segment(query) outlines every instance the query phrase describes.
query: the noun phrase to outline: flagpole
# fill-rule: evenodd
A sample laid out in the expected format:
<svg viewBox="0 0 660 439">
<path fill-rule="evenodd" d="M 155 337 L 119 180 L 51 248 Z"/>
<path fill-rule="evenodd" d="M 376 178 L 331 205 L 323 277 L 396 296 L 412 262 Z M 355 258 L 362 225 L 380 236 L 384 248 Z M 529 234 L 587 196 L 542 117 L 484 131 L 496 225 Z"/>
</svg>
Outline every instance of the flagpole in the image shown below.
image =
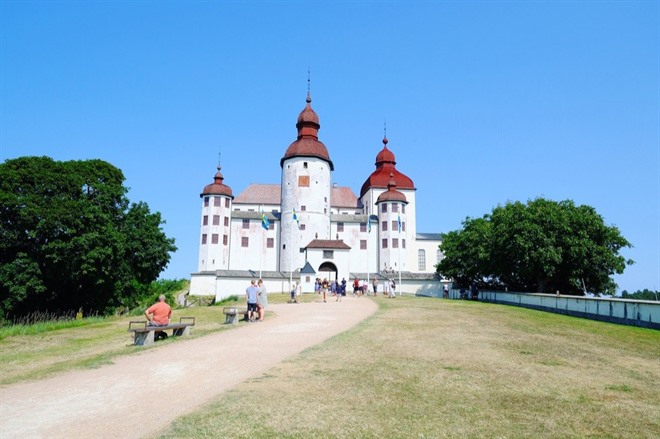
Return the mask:
<svg viewBox="0 0 660 439">
<path fill-rule="evenodd" d="M 402 247 L 401 232 L 402 225 L 400 215 L 399 213 L 398 218 L 398 228 L 399 242 L 397 247 L 398 259 L 399 277 L 398 275 L 399 292 L 400 297 L 402 294 L 401 273 L 400 253 L 401 245 Z"/>
<path fill-rule="evenodd" d="M 294 228 L 292 223 L 291 226 L 291 233 L 290 254 L 290 281 L 289 288 L 292 288 L 292 282 L 293 262 L 293 242 Z M 293 224 L 293 219 L 294 211 L 292 211 L 292 222 Z"/>
<path fill-rule="evenodd" d="M 262 254 L 264 250 L 265 235 L 266 233 L 265 227 L 263 225 L 263 217 L 264 213 L 262 212 L 261 205 L 259 208 L 259 212 L 263 213 L 262 214 L 262 229 L 264 229 L 264 232 L 262 232 L 262 248 L 260 249 L 259 256 L 260 254 L 259 263 L 259 279 L 263 278 L 262 277 Z"/>
<path fill-rule="evenodd" d="M 369 252 L 368 243 L 370 232 L 370 217 L 368 213 L 367 220 L 367 224 L 368 234 L 366 242 L 366 246 L 367 256 L 366 261 L 367 259 L 367 265 L 366 269 L 367 273 L 367 292 L 368 292 L 370 288 L 369 275 Z"/>
</svg>

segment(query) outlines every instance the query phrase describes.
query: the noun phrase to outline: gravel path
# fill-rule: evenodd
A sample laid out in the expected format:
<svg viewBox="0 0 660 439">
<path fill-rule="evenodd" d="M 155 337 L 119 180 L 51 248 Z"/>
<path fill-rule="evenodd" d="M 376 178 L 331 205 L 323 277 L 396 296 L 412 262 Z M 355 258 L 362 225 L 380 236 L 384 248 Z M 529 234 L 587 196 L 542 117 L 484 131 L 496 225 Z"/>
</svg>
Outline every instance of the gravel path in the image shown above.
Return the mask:
<svg viewBox="0 0 660 439">
<path fill-rule="evenodd" d="M 275 313 L 263 322 L 247 324 L 235 329 L 191 340 L 182 339 L 156 349 L 148 349 L 140 354 L 117 358 L 113 364 L 96 369 L 71 371 L 48 379 L 0 387 L 0 438 L 96 438 L 100 437 L 139 438 L 154 435 L 179 416 L 193 411 L 222 393 L 247 379 L 259 376 L 283 360 L 352 327 L 375 312 L 378 306 L 371 300 L 347 297 L 341 302 L 320 302 L 270 305 L 269 310 Z"/>
</svg>

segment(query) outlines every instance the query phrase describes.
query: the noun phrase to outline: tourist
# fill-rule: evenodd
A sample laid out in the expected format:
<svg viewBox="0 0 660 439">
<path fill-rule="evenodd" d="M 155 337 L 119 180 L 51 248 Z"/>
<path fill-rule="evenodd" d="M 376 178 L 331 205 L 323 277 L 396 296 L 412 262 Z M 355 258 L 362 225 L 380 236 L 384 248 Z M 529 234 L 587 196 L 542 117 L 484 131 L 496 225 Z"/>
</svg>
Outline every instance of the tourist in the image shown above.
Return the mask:
<svg viewBox="0 0 660 439">
<path fill-rule="evenodd" d="M 372 282 L 374 296 L 377 296 L 378 282 L 378 281 L 375 277 Z"/>
<path fill-rule="evenodd" d="M 448 299 L 449 297 L 449 289 L 448 284 L 444 284 L 443 289 L 443 298 Z"/>
<path fill-rule="evenodd" d="M 264 284 L 262 279 L 259 279 L 257 284 L 259 289 L 258 294 L 258 305 L 259 321 L 264 321 L 265 310 L 268 306 L 267 290 Z"/>
<path fill-rule="evenodd" d="M 342 278 L 341 285 L 341 292 L 342 296 L 346 296 L 346 290 L 347 282 L 345 278 Z"/>
<path fill-rule="evenodd" d="M 358 295 L 358 291 L 360 287 L 360 283 L 358 278 L 357 277 L 354 279 L 353 286 L 353 296 L 357 296 Z"/>
<path fill-rule="evenodd" d="M 148 321 L 148 326 L 166 326 L 169 324 L 171 316 L 171 307 L 165 302 L 166 298 L 165 295 L 160 295 L 157 302 L 148 308 L 144 313 Z M 155 340 L 162 338 L 167 338 L 167 334 L 163 331 L 155 331 Z"/>
<path fill-rule="evenodd" d="M 321 290 L 323 299 L 323 303 L 327 301 L 327 295 L 329 287 L 329 283 L 327 279 L 328 278 L 324 278 L 321 284 Z"/>
<path fill-rule="evenodd" d="M 390 282 L 390 298 L 394 298 L 396 297 L 395 288 L 396 290 L 396 285 L 394 279 L 390 279 L 389 284 Z"/>
<path fill-rule="evenodd" d="M 300 303 L 301 299 L 302 289 L 300 282 L 296 282 L 295 287 L 295 303 Z"/>
<path fill-rule="evenodd" d="M 251 284 L 246 290 L 247 309 L 248 313 L 248 318 L 250 322 L 255 322 L 258 315 L 258 299 L 259 289 L 256 285 L 256 281 L 252 278 Z"/>
</svg>

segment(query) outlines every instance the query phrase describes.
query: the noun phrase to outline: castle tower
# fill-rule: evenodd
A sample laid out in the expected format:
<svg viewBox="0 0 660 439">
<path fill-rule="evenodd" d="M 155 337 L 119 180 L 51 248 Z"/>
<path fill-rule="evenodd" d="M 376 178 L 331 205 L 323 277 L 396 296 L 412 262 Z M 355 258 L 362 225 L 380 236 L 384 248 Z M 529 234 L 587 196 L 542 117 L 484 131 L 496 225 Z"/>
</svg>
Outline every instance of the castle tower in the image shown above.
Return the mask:
<svg viewBox="0 0 660 439">
<path fill-rule="evenodd" d="M 388 147 L 389 140 L 385 136 L 382 141 L 383 147 L 376 157 L 375 164 L 376 168 L 366 180 L 362 186 L 360 193 L 360 198 L 365 210 L 365 214 L 380 216 L 379 208 L 376 204 L 380 196 L 388 191 L 391 181 L 395 182 L 395 190 L 404 195 L 406 202 L 401 208 L 405 210 L 405 216 L 401 215 L 405 225 L 405 231 L 400 232 L 407 245 L 403 246 L 403 241 L 396 243 L 401 246 L 400 251 L 402 261 L 415 261 L 417 257 L 415 246 L 409 245 L 416 239 L 415 187 L 412 180 L 396 168 L 396 157 Z M 379 272 L 386 268 L 391 270 L 393 261 L 388 256 L 383 260 L 379 260 Z M 379 257 L 390 254 L 391 247 L 383 253 L 379 251 Z M 378 249 L 383 250 L 383 238 L 379 240 Z M 389 224 L 388 231 L 391 227 L 391 220 L 398 220 L 396 214 L 393 219 L 388 217 Z M 408 266 L 408 271 L 416 271 L 418 267 Z M 383 224 L 379 224 L 379 234 Z M 399 249 L 393 253 L 398 256 Z M 394 237 L 388 235 L 388 240 Z M 392 245 L 390 240 L 387 245 Z"/>
<path fill-rule="evenodd" d="M 328 240 L 330 236 L 331 171 L 335 169 L 325 146 L 318 140 L 319 118 L 311 106 L 311 98 L 308 90 L 305 107 L 298 117 L 296 127 L 298 131 L 297 139 L 289 146 L 281 160 L 282 173 L 281 184 L 280 270 L 285 271 L 295 270 L 304 266 L 305 256 L 301 249 L 314 239 Z M 298 220 L 294 221 L 294 211 Z"/>
<path fill-rule="evenodd" d="M 233 196 L 231 188 L 223 183 L 224 178 L 220 172 L 221 168 L 218 164 L 213 183 L 205 186 L 200 196 L 202 200 L 201 223 L 198 272 L 211 271 L 229 268 L 229 253 L 231 214 Z"/>
<path fill-rule="evenodd" d="M 408 202 L 405 195 L 396 189 L 396 183 L 394 179 L 394 174 L 390 172 L 390 179 L 387 190 L 379 195 L 375 205 L 378 210 L 379 258 L 381 273 L 389 270 L 400 271 L 407 271 L 407 266 L 406 262 L 407 258 L 406 248 L 408 242 L 406 229 L 407 219 L 406 206 Z"/>
</svg>

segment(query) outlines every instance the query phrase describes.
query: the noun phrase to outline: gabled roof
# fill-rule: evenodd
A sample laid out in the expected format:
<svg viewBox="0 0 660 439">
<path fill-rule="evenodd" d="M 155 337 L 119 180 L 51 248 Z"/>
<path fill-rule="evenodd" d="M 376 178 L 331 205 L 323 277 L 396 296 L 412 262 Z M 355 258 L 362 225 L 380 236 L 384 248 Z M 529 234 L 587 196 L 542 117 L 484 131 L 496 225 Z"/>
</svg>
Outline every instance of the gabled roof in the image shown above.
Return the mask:
<svg viewBox="0 0 660 439">
<path fill-rule="evenodd" d="M 300 273 L 303 274 L 316 274 L 316 272 L 308 261 L 305 265 L 300 271 Z"/>
<path fill-rule="evenodd" d="M 352 248 L 341 240 L 323 240 L 315 239 L 310 242 L 305 248 L 310 249 L 330 249 L 349 250 Z"/>
<path fill-rule="evenodd" d="M 278 184 L 250 184 L 247 188 L 236 197 L 233 202 L 235 204 L 258 204 L 281 205 L 281 186 Z"/>
<path fill-rule="evenodd" d="M 354 193 L 351 188 L 347 187 L 332 187 L 331 194 L 331 207 L 341 207 L 356 208 L 360 207 L 359 202 L 357 197 Z"/>
</svg>

